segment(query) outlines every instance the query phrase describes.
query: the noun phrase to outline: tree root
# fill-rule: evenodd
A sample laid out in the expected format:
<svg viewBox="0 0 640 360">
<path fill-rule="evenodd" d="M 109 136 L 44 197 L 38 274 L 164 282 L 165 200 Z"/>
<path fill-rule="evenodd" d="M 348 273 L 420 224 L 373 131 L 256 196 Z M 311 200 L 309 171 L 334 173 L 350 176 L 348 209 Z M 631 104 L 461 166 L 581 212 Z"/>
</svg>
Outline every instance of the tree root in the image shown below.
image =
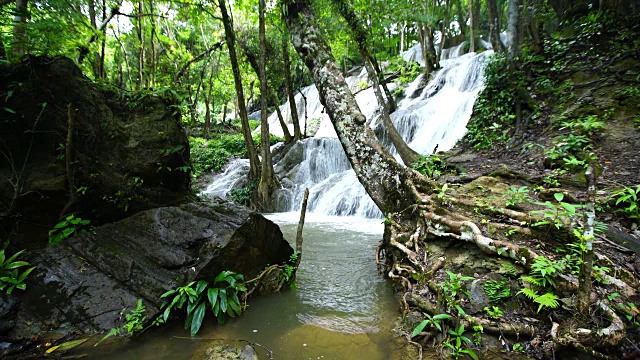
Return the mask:
<svg viewBox="0 0 640 360">
<path fill-rule="evenodd" d="M 566 346 L 570 346 L 595 357 L 607 359 L 608 357 L 592 349 L 593 346 L 602 347 L 613 347 L 618 345 L 626 337 L 626 328 L 623 322 L 620 318 L 608 305 L 605 301 L 600 300 L 596 304 L 605 314 L 606 318 L 612 321 L 607 328 L 591 329 L 578 328 L 559 335 L 559 324 L 554 323 L 551 330 L 551 336 L 553 340 L 557 345 Z"/>
<path fill-rule="evenodd" d="M 511 243 L 492 239 L 483 235 L 482 232 L 476 224 L 469 220 L 461 221 L 452 220 L 436 214 L 432 212 L 428 212 L 424 214 L 427 224 L 427 232 L 438 237 L 448 237 L 463 241 L 475 243 L 484 253 L 492 254 L 496 254 L 510 258 L 528 267 L 538 255 L 528 248 Z"/>
</svg>

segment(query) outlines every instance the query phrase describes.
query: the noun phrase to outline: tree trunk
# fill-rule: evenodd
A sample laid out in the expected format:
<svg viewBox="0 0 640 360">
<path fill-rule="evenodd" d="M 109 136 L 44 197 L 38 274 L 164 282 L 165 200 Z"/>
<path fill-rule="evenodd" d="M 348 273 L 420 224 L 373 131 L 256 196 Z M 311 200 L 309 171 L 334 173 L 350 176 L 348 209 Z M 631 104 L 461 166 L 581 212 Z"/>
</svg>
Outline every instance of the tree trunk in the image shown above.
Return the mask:
<svg viewBox="0 0 640 360">
<path fill-rule="evenodd" d="M 490 38 L 493 49 L 496 53 L 504 53 L 504 46 L 500 38 L 500 22 L 496 0 L 487 0 L 487 7 L 489 18 L 489 22 Z"/>
<path fill-rule="evenodd" d="M 345 152 L 359 180 L 378 207 L 385 213 L 396 211 L 410 207 L 415 203 L 416 199 L 412 184 L 416 173 L 398 164 L 388 152 L 383 148 L 373 132 L 366 124 L 366 119 L 359 109 L 354 96 L 349 89 L 328 45 L 324 40 L 311 8 L 310 0 L 297 0 L 287 4 L 285 20 L 295 48 L 311 72 L 320 95 L 320 99 L 330 118 Z"/>
<path fill-rule="evenodd" d="M 137 89 L 139 90 L 143 87 L 144 81 L 144 66 L 145 62 L 144 59 L 145 53 L 144 38 L 143 17 L 139 16 L 137 19 L 138 35 L 139 46 L 138 61 L 138 76 Z M 144 10 L 144 4 L 143 0 L 138 0 L 138 13 L 139 15 L 143 14 Z"/>
<path fill-rule="evenodd" d="M 227 11 L 225 1 L 223 0 L 218 0 L 218 5 L 221 11 L 225 32 L 226 43 L 229 51 L 229 55 L 233 73 L 237 99 L 237 107 L 242 127 L 243 136 L 246 143 L 248 156 L 250 163 L 250 170 L 248 176 L 250 182 L 259 178 L 260 172 L 260 163 L 253 139 L 251 133 L 245 102 L 241 76 L 235 48 L 235 36 L 230 17 Z"/>
<path fill-rule="evenodd" d="M 475 21 L 477 21 L 474 17 L 474 2 L 473 0 L 469 0 L 469 9 L 470 37 L 469 35 L 470 41 L 470 52 L 475 52 Z"/>
<path fill-rule="evenodd" d="M 508 7 L 508 30 L 507 30 L 509 37 L 507 55 L 509 60 L 513 61 L 518 54 L 519 50 L 520 34 L 520 23 L 521 1 L 517 0 L 509 0 Z"/>
<path fill-rule="evenodd" d="M 11 45 L 11 52 L 13 61 L 18 60 L 26 53 L 26 26 L 28 11 L 28 0 L 16 0 L 16 12 L 14 17 L 13 26 L 13 37 Z"/>
<path fill-rule="evenodd" d="M 282 48 L 284 64 L 285 86 L 289 102 L 290 108 L 290 116 L 293 123 L 294 129 L 294 141 L 300 140 L 302 137 L 297 108 L 295 98 L 291 76 L 290 66 L 289 47 L 289 43 L 287 37 L 283 35 Z"/>
<path fill-rule="evenodd" d="M 417 162 L 419 159 L 419 154 L 409 147 L 398 132 L 390 118 L 389 113 L 389 107 L 382 94 L 380 87 L 378 74 L 372 63 L 372 57 L 368 51 L 366 30 L 353 8 L 348 2 L 339 0 L 334 0 L 334 4 L 338 9 L 342 16 L 347 22 L 355 39 L 363 58 L 365 67 L 369 75 L 369 79 L 373 81 L 373 87 L 376 98 L 381 110 L 384 125 L 394 146 L 398 152 L 403 162 L 407 165 Z"/>
<path fill-rule="evenodd" d="M 150 16 L 151 28 L 150 34 L 151 64 L 151 69 L 149 79 L 149 83 L 151 87 L 155 87 L 155 77 L 157 72 L 157 68 L 156 57 L 157 57 L 156 52 L 154 39 L 156 35 L 156 20 L 154 14 L 153 16 L 154 10 L 154 5 L 153 0 L 150 0 L 149 3 L 150 6 L 149 13 L 153 15 Z"/>
<path fill-rule="evenodd" d="M 261 146 L 262 164 L 260 182 L 258 186 L 258 196 L 262 209 L 267 210 L 271 209 L 271 194 L 275 187 L 275 181 L 271 156 L 270 145 L 270 139 L 268 119 L 268 87 L 266 75 L 266 47 L 265 24 L 265 0 L 259 0 L 259 39 L 260 57 L 259 68 L 261 111 Z"/>
</svg>

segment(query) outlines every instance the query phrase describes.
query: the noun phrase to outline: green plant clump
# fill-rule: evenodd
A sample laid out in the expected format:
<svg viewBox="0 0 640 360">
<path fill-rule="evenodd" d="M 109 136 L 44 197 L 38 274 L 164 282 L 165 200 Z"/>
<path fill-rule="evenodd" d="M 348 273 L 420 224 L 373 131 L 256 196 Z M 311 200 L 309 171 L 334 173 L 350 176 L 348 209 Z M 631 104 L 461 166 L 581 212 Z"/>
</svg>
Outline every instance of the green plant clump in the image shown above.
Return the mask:
<svg viewBox="0 0 640 360">
<path fill-rule="evenodd" d="M 486 294 L 489 298 L 490 302 L 498 302 L 502 300 L 511 296 L 511 292 L 508 286 L 506 281 L 502 280 L 503 281 L 489 280 L 484 285 L 484 290 Z"/>
<path fill-rule="evenodd" d="M 26 278 L 36 267 L 29 268 L 20 273 L 19 268 L 30 265 L 29 263 L 24 261 L 17 261 L 17 259 L 25 250 L 18 251 L 18 252 L 7 258 L 5 254 L 5 248 L 0 251 L 0 291 L 6 292 L 7 294 L 11 294 L 14 289 L 26 290 L 26 285 L 24 282 Z"/>
<path fill-rule="evenodd" d="M 85 232 L 89 228 L 90 222 L 89 220 L 85 220 L 72 214 L 71 214 L 57 224 L 55 225 L 53 229 L 49 231 L 49 245 L 53 245 L 59 243 L 65 239 L 69 238 L 75 233 L 81 232 Z"/>
<path fill-rule="evenodd" d="M 424 175 L 431 178 L 437 178 L 444 172 L 446 168 L 446 164 L 444 160 L 440 159 L 437 155 L 433 154 L 428 156 L 421 155 L 418 161 L 410 166 L 415 170 Z"/>
<path fill-rule="evenodd" d="M 202 279 L 196 285 L 195 281 L 181 287 L 168 291 L 161 296 L 161 298 L 173 298 L 163 304 L 164 311 L 162 315 L 155 320 L 155 324 L 165 323 L 174 309 L 183 309 L 185 303 L 187 316 L 185 320 L 185 329 L 189 329 L 192 337 L 199 331 L 206 312 L 207 307 L 209 307 L 220 324 L 224 323 L 226 316 L 234 317 L 242 313 L 242 307 L 238 295 L 247 290 L 244 281 L 243 275 L 230 271 L 224 271 L 217 275 L 212 285 Z"/>
<path fill-rule="evenodd" d="M 628 187 L 624 186 L 624 188 L 614 193 L 611 197 L 615 201 L 615 205 L 620 208 L 616 211 L 623 213 L 627 218 L 632 219 L 640 219 L 640 201 L 639 203 L 640 195 L 640 185 L 633 187 Z"/>
<path fill-rule="evenodd" d="M 121 327 L 116 328 L 112 328 L 103 338 L 94 345 L 95 346 L 99 345 L 102 342 L 112 336 L 116 336 L 125 333 L 130 336 L 133 336 L 135 332 L 142 330 L 146 317 L 143 315 L 147 308 L 142 304 L 142 299 L 138 299 L 136 308 L 132 310 L 129 314 L 124 314 L 126 323 Z"/>
</svg>

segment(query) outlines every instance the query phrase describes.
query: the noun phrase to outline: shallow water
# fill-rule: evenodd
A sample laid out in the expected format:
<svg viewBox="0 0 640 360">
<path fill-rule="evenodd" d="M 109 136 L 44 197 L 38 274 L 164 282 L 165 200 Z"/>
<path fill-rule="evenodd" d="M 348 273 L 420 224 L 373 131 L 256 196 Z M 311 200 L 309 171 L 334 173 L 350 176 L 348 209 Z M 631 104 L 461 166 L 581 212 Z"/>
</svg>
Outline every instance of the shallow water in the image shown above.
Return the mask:
<svg viewBox="0 0 640 360">
<path fill-rule="evenodd" d="M 304 230 L 303 256 L 297 275 L 297 288 L 272 295 L 251 299 L 245 313 L 221 326 L 211 320 L 205 322 L 198 336 L 192 340 L 179 324 L 151 330 L 124 346 L 100 345 L 90 357 L 98 359 L 204 359 L 205 350 L 217 339 L 243 340 L 259 344 L 265 348 L 255 347 L 261 358 L 269 358 L 266 348 L 273 352 L 273 359 L 362 359 L 373 360 L 390 358 L 394 349 L 391 329 L 399 314 L 389 283 L 376 273 L 375 250 L 382 237 L 383 226 L 380 220 L 345 217 L 331 217 L 308 214 Z M 280 225 L 286 239 L 294 243 L 299 213 L 279 213 L 266 216 Z"/>
</svg>

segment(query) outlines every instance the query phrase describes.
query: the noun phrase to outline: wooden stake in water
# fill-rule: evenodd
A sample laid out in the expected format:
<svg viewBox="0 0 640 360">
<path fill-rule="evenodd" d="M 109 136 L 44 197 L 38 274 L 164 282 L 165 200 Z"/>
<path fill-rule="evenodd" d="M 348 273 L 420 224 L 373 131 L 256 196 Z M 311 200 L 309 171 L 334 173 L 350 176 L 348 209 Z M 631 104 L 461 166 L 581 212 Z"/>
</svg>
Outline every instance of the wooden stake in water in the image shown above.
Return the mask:
<svg viewBox="0 0 640 360">
<path fill-rule="evenodd" d="M 295 267 L 297 268 L 299 265 L 301 260 L 301 256 L 303 237 L 302 235 L 305 219 L 307 204 L 309 193 L 309 189 L 307 187 L 305 191 L 301 210 L 299 223 L 298 224 L 296 239 L 296 250 L 295 250 L 298 255 L 296 259 Z"/>
</svg>

